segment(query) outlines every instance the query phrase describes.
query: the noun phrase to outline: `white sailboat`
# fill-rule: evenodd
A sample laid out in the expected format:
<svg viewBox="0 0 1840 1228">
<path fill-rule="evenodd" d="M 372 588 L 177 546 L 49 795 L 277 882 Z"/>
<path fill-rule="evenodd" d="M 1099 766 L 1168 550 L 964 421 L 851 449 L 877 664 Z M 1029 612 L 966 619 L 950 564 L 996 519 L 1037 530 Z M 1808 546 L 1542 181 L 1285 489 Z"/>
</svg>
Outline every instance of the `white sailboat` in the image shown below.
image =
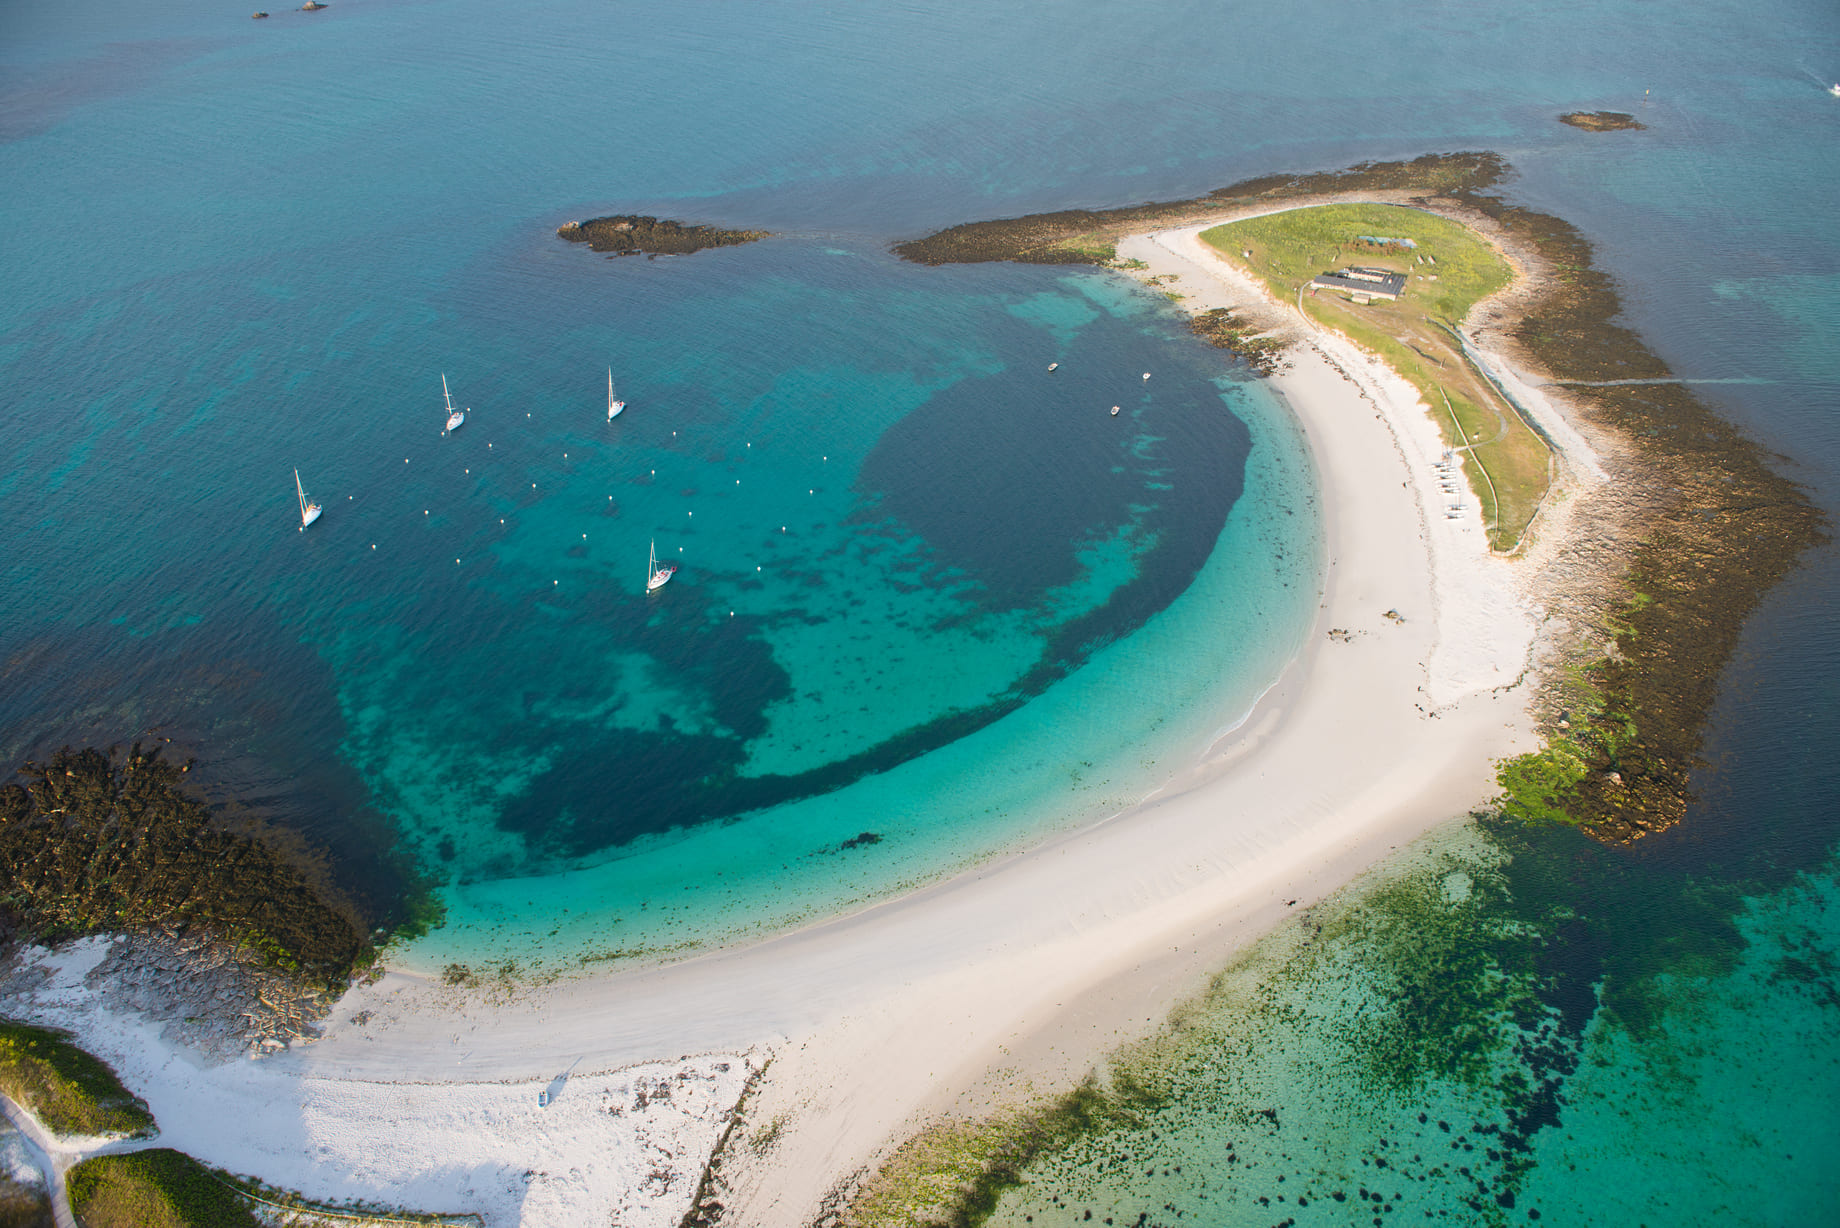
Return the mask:
<svg viewBox="0 0 1840 1228">
<path fill-rule="evenodd" d="M 610 422 L 622 412 L 625 407 L 625 401 L 616 399 L 615 395 L 611 367 L 608 371 L 608 398 L 607 415 Z"/>
<path fill-rule="evenodd" d="M 678 567 L 674 564 L 659 565 L 656 555 L 654 538 L 652 544 L 648 570 L 647 593 L 652 592 L 661 587 L 671 579 Z"/>
<path fill-rule="evenodd" d="M 446 426 L 443 433 L 451 432 L 464 424 L 467 410 L 455 409 L 443 372 L 442 380 L 447 412 Z"/>
<path fill-rule="evenodd" d="M 309 502 L 304 494 L 297 469 L 295 469 L 298 502 L 301 519 L 300 531 L 304 532 L 304 529 L 321 516 L 322 508 L 318 502 Z"/>
</svg>

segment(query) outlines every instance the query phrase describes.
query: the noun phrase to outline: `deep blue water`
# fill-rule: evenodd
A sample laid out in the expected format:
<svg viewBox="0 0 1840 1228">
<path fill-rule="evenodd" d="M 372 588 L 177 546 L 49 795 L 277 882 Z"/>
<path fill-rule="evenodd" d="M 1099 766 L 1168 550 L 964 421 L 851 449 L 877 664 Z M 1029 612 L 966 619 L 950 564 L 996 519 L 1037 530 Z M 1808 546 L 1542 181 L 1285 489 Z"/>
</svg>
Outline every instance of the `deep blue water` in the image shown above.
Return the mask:
<svg viewBox="0 0 1840 1228">
<path fill-rule="evenodd" d="M 1840 507 L 1840 246 L 1830 225 L 1840 174 L 1840 16 L 1830 3 L 1367 5 L 1038 4 L 868 6 L 341 0 L 319 14 L 109 2 L 9 4 L 0 19 L 0 758 L 161 730 L 204 755 L 203 778 L 333 847 L 348 878 L 387 895 L 386 842 L 447 881 L 452 923 L 411 958 L 487 949 L 527 958 L 733 934 L 828 910 L 1133 800 L 1241 711 L 1296 647 L 1319 570 L 1305 462 L 1279 405 L 1187 335 L 1165 302 L 1098 273 L 1016 266 L 923 270 L 890 259 L 888 243 L 972 218 L 1185 196 L 1256 174 L 1455 149 L 1498 149 L 1518 168 L 1511 195 L 1578 223 L 1625 290 L 1628 320 L 1683 376 L 1752 380 L 1702 393 L 1772 447 L 1829 511 Z M 1738 892 L 1748 952 L 1832 949 L 1840 566 L 1826 548 L 1765 604 L 1727 678 L 1692 821 L 1637 855 L 1653 875 L 1618 899 L 1619 914 L 1664 930 L 1682 892 Z M 1832 1074 L 1807 1041 L 1832 1020 L 1833 963 L 1800 956 L 1818 987 L 1750 1090 L 1606 1035 L 1597 1051 L 1635 1087 L 1667 1067 L 1688 1091 L 1629 1116 L 1628 1145 L 1567 1187 L 1581 1200 L 1703 1108 L 1715 1091 L 1788 1116 L 1815 1145 L 1770 1170 L 1784 1186 L 1831 1191 Z M 774 240 L 677 259 L 607 261 L 554 238 L 560 222 L 617 211 L 775 230 Z M 1679 1028 L 1681 1052 L 1741 1046 L 1769 1014 L 1756 960 L 1732 957 Z M 1594 136 L 1552 122 L 1562 109 L 1637 110 L 1648 131 Z M 639 573 L 651 540 L 681 573 L 649 599 Z M 473 415 L 452 438 L 439 435 L 441 374 Z M 296 532 L 294 468 L 327 513 Z M 611 426 L 600 409 L 609 365 L 631 407 Z M 693 902 L 613 923 L 621 905 L 666 896 Z M 1729 1222 L 1796 1222 L 1793 1198 Z"/>
</svg>

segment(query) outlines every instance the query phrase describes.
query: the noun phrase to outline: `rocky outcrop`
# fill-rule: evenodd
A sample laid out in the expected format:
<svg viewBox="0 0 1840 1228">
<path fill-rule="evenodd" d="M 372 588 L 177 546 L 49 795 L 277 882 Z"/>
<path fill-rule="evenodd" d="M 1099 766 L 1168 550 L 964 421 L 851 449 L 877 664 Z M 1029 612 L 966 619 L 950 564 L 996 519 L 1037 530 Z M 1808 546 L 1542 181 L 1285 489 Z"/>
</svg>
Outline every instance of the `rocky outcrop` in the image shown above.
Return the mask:
<svg viewBox="0 0 1840 1228">
<path fill-rule="evenodd" d="M 1558 117 L 1561 122 L 1588 131 L 1599 132 L 1621 130 L 1641 130 L 1647 127 L 1630 114 L 1610 111 L 1566 113 Z"/>
<path fill-rule="evenodd" d="M 754 230 L 726 230 L 710 226 L 688 225 L 673 220 L 637 215 L 618 215 L 564 223 L 556 233 L 566 241 L 587 244 L 591 250 L 619 256 L 641 254 L 686 254 L 706 248 L 739 245 L 769 237 L 769 232 Z"/>
</svg>

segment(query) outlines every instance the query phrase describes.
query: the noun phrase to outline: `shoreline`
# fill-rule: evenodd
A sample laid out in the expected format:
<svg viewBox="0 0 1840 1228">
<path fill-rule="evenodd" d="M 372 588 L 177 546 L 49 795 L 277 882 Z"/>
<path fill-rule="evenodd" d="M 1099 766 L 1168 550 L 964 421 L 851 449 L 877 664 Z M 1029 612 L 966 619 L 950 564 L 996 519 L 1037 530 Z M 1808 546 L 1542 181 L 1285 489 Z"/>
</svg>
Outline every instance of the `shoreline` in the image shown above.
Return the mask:
<svg viewBox="0 0 1840 1228">
<path fill-rule="evenodd" d="M 583 1081 L 681 1053 L 774 1055 L 723 1171 L 725 1223 L 802 1225 L 927 1121 L 1070 1085 L 1106 1050 L 1150 1029 L 1234 953 L 1398 847 L 1493 795 L 1493 762 L 1532 744 L 1524 682 L 1533 646 L 1532 609 L 1488 558 L 1480 525 L 1430 515 L 1427 446 L 1442 446 L 1410 387 L 1357 352 L 1314 339 L 1276 385 L 1305 434 L 1316 470 L 1329 558 L 1316 623 L 1297 658 L 1201 762 L 1125 813 L 906 895 L 744 948 L 711 952 L 680 963 L 505 990 L 497 1002 L 396 973 L 345 995 L 322 1041 L 259 1063 L 200 1070 L 146 1028 L 67 1021 L 155 1107 L 169 1145 L 317 1197 L 400 1193 L 355 1187 L 349 1140 L 312 1156 L 285 1119 L 269 1137 L 227 1136 L 216 1122 L 272 1116 L 295 1097 L 300 1120 L 390 1101 L 389 1087 L 434 1085 L 454 1100 L 496 1088 L 489 1115 L 507 1168 L 527 1166 L 520 1148 L 554 1137 L 534 1094 L 564 1069 Z M 457 1133 L 480 1131 L 484 1118 L 445 1117 L 409 1132 L 392 1145 L 425 1150 L 423 1170 L 441 1171 Z M 690 1194 L 675 1179 L 629 1222 L 676 1223 Z M 558 1223 L 535 1201 L 497 1199 L 493 1222 Z M 592 1156 L 610 1144 L 599 1122 L 561 1149 Z M 1221 278 L 1218 294 L 1243 300 L 1249 287 Z M 1480 597 L 1522 616 L 1502 626 Z M 469 1180 L 442 1204 L 486 1193 Z M 365 1124 L 345 1119 L 343 1139 Z M 1460 553 L 1465 529 L 1477 550 Z"/>
</svg>

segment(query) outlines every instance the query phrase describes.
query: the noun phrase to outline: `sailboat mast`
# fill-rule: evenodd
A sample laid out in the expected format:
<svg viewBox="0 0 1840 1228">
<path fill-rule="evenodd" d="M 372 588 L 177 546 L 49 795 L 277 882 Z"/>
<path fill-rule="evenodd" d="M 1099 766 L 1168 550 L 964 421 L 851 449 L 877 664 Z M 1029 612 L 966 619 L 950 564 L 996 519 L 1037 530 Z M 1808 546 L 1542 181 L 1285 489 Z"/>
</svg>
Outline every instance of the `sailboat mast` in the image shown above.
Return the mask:
<svg viewBox="0 0 1840 1228">
<path fill-rule="evenodd" d="M 304 492 L 296 468 L 294 471 L 296 479 L 297 491 L 297 496 L 302 517 L 304 522 L 306 511 L 306 502 L 304 496 Z"/>
<path fill-rule="evenodd" d="M 444 396 L 447 409 L 450 414 L 454 411 L 449 390 L 443 372 L 442 377 Z"/>
</svg>

